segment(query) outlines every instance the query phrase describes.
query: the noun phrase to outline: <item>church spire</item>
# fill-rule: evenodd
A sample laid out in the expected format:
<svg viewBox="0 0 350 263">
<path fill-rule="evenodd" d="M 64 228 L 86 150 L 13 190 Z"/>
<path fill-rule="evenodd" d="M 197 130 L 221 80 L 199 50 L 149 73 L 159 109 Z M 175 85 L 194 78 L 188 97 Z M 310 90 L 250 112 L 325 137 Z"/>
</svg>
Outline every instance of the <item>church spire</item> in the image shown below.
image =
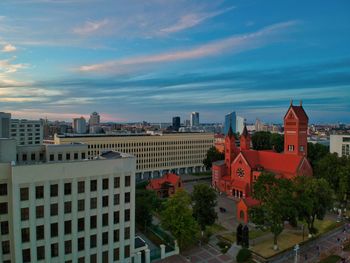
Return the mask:
<svg viewBox="0 0 350 263">
<path fill-rule="evenodd" d="M 247 137 L 249 134 L 247 128 L 245 123 L 244 128 L 242 132 L 242 136 Z"/>
</svg>

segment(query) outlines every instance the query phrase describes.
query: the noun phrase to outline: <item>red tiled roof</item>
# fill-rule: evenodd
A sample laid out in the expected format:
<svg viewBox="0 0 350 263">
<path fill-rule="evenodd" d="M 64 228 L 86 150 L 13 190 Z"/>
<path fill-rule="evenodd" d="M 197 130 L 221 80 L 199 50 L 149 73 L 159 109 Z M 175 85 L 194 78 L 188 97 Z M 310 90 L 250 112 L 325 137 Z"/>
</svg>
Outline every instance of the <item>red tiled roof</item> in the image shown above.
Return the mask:
<svg viewBox="0 0 350 263">
<path fill-rule="evenodd" d="M 284 117 L 285 119 L 290 109 L 292 109 L 296 115 L 299 120 L 302 121 L 306 122 L 308 121 L 308 117 L 305 111 L 302 106 L 297 106 L 291 105 L 286 114 Z"/>
<path fill-rule="evenodd" d="M 150 180 L 148 187 L 152 188 L 153 189 L 160 189 L 162 185 L 163 184 L 167 182 L 173 185 L 176 185 L 180 179 L 180 176 L 177 175 L 172 173 L 169 173 L 160 178 L 155 178 Z"/>
</svg>

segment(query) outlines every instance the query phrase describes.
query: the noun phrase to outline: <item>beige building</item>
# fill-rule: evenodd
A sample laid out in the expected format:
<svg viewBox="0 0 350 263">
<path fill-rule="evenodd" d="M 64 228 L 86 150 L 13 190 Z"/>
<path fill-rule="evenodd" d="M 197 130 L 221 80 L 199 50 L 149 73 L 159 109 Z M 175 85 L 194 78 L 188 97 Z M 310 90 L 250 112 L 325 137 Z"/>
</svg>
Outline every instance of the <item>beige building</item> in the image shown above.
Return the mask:
<svg viewBox="0 0 350 263">
<path fill-rule="evenodd" d="M 137 158 L 136 163 L 136 180 L 146 179 L 150 177 L 156 177 L 171 171 L 181 174 L 201 171 L 205 170 L 203 163 L 208 149 L 214 145 L 214 134 L 210 133 L 164 133 L 152 135 L 148 134 L 126 135 L 100 135 L 96 134 L 92 135 L 74 135 L 70 134 L 62 135 L 55 135 L 54 143 L 57 144 L 83 143 L 88 145 L 88 149 L 87 158 L 92 159 L 105 151 L 112 150 L 128 153 L 133 155 Z"/>
<path fill-rule="evenodd" d="M 333 153 L 337 153 L 339 157 L 346 156 L 350 156 L 350 135 L 330 135 L 330 152 Z"/>
<path fill-rule="evenodd" d="M 146 249 L 140 245 L 135 251 L 135 178 L 136 158 L 130 155 L 111 151 L 101 154 L 92 160 L 87 160 L 88 145 L 81 144 L 32 146 L 16 146 L 16 141 L 12 139 L 0 139 L 0 262 L 8 263 L 13 262 L 124 262 L 141 262 L 140 250 Z"/>
</svg>

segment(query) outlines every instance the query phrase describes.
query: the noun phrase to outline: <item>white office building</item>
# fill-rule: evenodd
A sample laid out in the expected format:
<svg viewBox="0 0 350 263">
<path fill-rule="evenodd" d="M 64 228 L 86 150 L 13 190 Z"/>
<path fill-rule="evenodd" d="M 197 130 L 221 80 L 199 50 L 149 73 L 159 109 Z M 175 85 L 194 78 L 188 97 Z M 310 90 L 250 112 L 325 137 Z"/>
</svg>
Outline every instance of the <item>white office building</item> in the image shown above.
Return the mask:
<svg viewBox="0 0 350 263">
<path fill-rule="evenodd" d="M 330 135 L 330 152 L 333 153 L 337 153 L 339 157 L 346 156 L 350 156 L 350 135 Z"/>
<path fill-rule="evenodd" d="M 81 134 L 85 134 L 87 130 L 87 128 L 86 121 L 84 117 L 79 117 L 81 118 L 75 118 L 74 117 L 73 122 L 72 124 L 74 133 Z"/>
<path fill-rule="evenodd" d="M 195 126 L 199 126 L 199 113 L 197 112 L 192 112 L 190 116 L 190 123 L 191 127 Z"/>
<path fill-rule="evenodd" d="M 89 146 L 82 144 L 51 145 L 27 146 L 29 147 L 16 146 L 16 141 L 12 139 L 0 139 L 0 262 L 6 263 L 39 262 L 141 262 L 141 253 L 134 248 L 135 238 L 135 179 L 136 159 L 131 155 L 110 151 L 102 154 L 93 160 L 85 160 Z"/>
</svg>

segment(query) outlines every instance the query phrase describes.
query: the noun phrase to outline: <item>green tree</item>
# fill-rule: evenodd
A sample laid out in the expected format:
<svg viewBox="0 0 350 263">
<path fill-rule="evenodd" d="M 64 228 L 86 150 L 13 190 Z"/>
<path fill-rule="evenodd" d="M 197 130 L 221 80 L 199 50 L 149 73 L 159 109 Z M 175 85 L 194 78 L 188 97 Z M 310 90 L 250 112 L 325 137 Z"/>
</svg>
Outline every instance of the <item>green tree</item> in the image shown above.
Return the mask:
<svg viewBox="0 0 350 263">
<path fill-rule="evenodd" d="M 284 151 L 284 136 L 280 134 L 276 133 L 272 133 L 270 136 L 270 144 L 273 149 L 277 152 L 279 153 Z"/>
<path fill-rule="evenodd" d="M 159 208 L 161 202 L 154 191 L 138 188 L 136 191 L 135 204 L 136 202 L 135 212 L 135 216 L 137 225 L 142 229 L 145 229 L 145 227 L 150 226 L 152 222 L 153 213 Z"/>
<path fill-rule="evenodd" d="M 287 220 L 291 222 L 296 222 L 297 212 L 294 198 L 293 197 L 293 186 L 292 181 L 282 178 L 277 178 L 274 174 L 263 172 L 258 178 L 253 187 L 253 198 L 260 200 L 261 204 L 255 207 L 250 210 L 250 216 L 253 222 L 259 227 L 263 228 L 268 227 L 274 236 L 274 248 L 278 249 L 277 241 L 278 237 L 282 232 L 284 228 L 284 222 Z"/>
<path fill-rule="evenodd" d="M 207 169 L 210 169 L 212 167 L 212 163 L 216 161 L 223 160 L 225 159 L 225 157 L 224 153 L 219 152 L 215 147 L 211 147 L 207 152 L 206 158 L 203 160 L 203 164 L 205 165 Z"/>
<path fill-rule="evenodd" d="M 325 179 L 319 179 L 311 177 L 300 176 L 294 179 L 294 183 L 296 194 L 297 205 L 299 218 L 304 220 L 307 224 L 308 228 L 310 234 L 316 234 L 317 230 L 314 226 L 314 222 L 316 218 L 322 221 L 328 209 L 332 207 L 332 200 L 333 192 L 330 187 L 328 183 Z"/>
<path fill-rule="evenodd" d="M 166 200 L 163 211 L 161 213 L 161 224 L 165 229 L 170 231 L 177 240 L 181 249 L 193 243 L 197 240 L 199 231 L 199 227 L 196 221 L 192 215 L 193 213 L 191 206 L 191 198 L 189 194 L 182 189 L 179 189 L 175 194 Z"/>
<path fill-rule="evenodd" d="M 209 186 L 210 185 L 204 184 L 199 184 L 194 186 L 192 195 L 193 207 L 193 215 L 200 227 L 202 232 L 202 237 L 206 227 L 214 224 L 217 218 L 217 214 L 215 210 L 215 207 L 217 203 L 217 195 L 214 189 Z"/>
<path fill-rule="evenodd" d="M 252 136 L 252 139 L 253 149 L 258 150 L 267 150 L 272 149 L 271 142 L 271 134 L 270 132 L 260 131 L 259 132 L 255 132 Z"/>
<path fill-rule="evenodd" d="M 312 143 L 308 143 L 308 150 L 307 148 L 308 155 L 308 159 L 313 167 L 315 167 L 316 163 L 324 157 L 329 153 L 329 147 L 326 146 L 318 143 L 314 144 Z"/>
</svg>

